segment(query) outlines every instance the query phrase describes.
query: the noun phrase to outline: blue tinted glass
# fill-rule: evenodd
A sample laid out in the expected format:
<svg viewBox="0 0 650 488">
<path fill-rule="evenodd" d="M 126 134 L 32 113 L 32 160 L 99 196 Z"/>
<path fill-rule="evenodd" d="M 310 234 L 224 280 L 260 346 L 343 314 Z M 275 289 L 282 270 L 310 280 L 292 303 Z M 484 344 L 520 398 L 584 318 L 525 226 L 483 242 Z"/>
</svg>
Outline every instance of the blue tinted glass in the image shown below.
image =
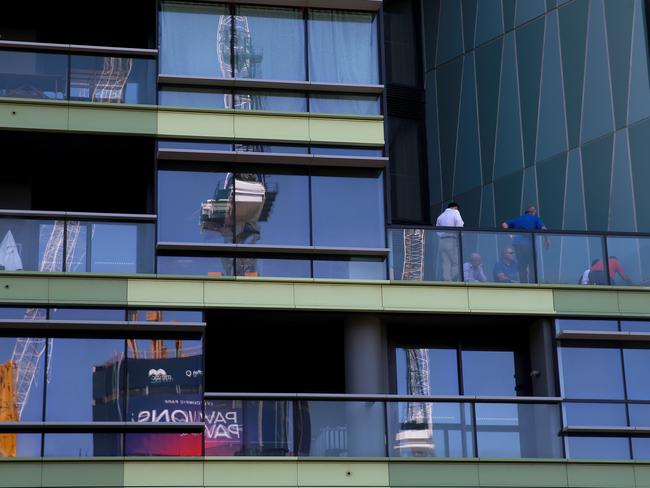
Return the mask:
<svg viewBox="0 0 650 488">
<path fill-rule="evenodd" d="M 628 404 L 628 408 L 630 420 L 630 425 L 636 427 L 650 427 L 650 405 L 646 404 Z"/>
<path fill-rule="evenodd" d="M 156 64 L 155 59 L 141 59 L 101 56 L 73 55 L 70 59 L 70 100 L 76 100 L 94 102 L 138 104 L 155 104 L 156 76 L 155 70 Z"/>
<path fill-rule="evenodd" d="M 478 351 L 464 350 L 462 354 L 462 363 L 464 395 L 494 395 L 517 396 L 515 376 L 515 353 L 511 351 Z"/>
<path fill-rule="evenodd" d="M 131 456 L 202 456 L 203 435 L 199 433 L 166 433 L 150 434 L 130 433 L 125 435 L 125 439 L 124 456 Z"/>
<path fill-rule="evenodd" d="M 360 115 L 381 115 L 381 110 L 380 97 L 372 95 L 367 96 L 357 95 L 330 95 L 320 94 L 318 95 L 310 95 L 310 112 L 317 113 L 347 114 Z"/>
<path fill-rule="evenodd" d="M 650 438 L 636 438 L 634 437 L 631 439 L 632 443 L 633 458 L 636 460 L 650 460 Z"/>
<path fill-rule="evenodd" d="M 648 373 L 650 366 L 650 349 L 623 349 L 626 384 L 628 399 L 635 400 L 650 400 L 650 376 Z"/>
<path fill-rule="evenodd" d="M 122 456 L 122 434 L 117 434 L 67 433 L 65 434 L 44 434 L 44 455 L 47 457 L 85 457 L 108 456 Z"/>
<path fill-rule="evenodd" d="M 159 321 L 168 322 L 203 322 L 203 311 L 185 310 L 137 310 L 135 311 L 129 311 L 128 317 L 130 321 L 140 321 L 155 322 Z"/>
<path fill-rule="evenodd" d="M 621 285 L 631 285 L 648 286 L 650 283 L 650 238 L 612 237 L 608 237 L 607 240 L 608 251 L 610 256 L 609 272 L 612 284 Z"/>
<path fill-rule="evenodd" d="M 235 208 L 237 236 L 235 241 L 240 244 L 301 245 L 306 246 L 310 244 L 309 214 L 309 184 L 308 177 L 303 175 L 281 174 L 237 173 L 235 177 Z"/>
<path fill-rule="evenodd" d="M 204 77 L 232 77 L 232 68 L 230 62 L 231 44 L 230 18 L 227 5 L 204 5 L 176 2 L 163 2 L 160 17 L 160 73 L 165 74 Z"/>
<path fill-rule="evenodd" d="M 42 434 L 12 434 L 16 442 L 15 454 L 4 451 L 0 451 L 0 457 L 41 457 L 41 450 Z"/>
<path fill-rule="evenodd" d="M 255 143 L 241 144 L 243 143 L 237 143 L 233 146 L 235 151 L 248 152 L 274 153 L 281 154 L 308 154 L 308 148 L 299 146 L 273 145 L 263 145 Z"/>
<path fill-rule="evenodd" d="M 76 272 L 122 273 L 153 273 L 155 243 L 154 234 L 155 225 L 144 223 L 89 222 L 67 221 L 66 226 L 68 249 L 68 254 L 66 259 L 67 271 Z"/>
<path fill-rule="evenodd" d="M 208 257 L 186 256 L 158 256 L 157 260 L 158 266 L 157 270 L 158 274 L 167 275 L 192 275 L 215 276 L 234 276 L 234 262 L 233 258 L 225 257 Z"/>
<path fill-rule="evenodd" d="M 307 278 L 311 278 L 311 263 L 309 260 L 293 259 L 266 259 L 250 257 L 237 257 L 236 262 L 237 276 L 258 277 L 280 277 Z"/>
<path fill-rule="evenodd" d="M 204 142 L 182 141 L 162 140 L 158 142 L 158 149 L 161 150 L 165 149 L 188 150 L 195 150 L 199 151 L 203 150 L 212 151 L 232 151 L 234 147 L 230 143 Z"/>
<path fill-rule="evenodd" d="M 618 331 L 618 325 L 617 321 L 597 320 L 564 320 L 556 320 L 556 330 L 559 332 L 568 330 L 591 331 Z"/>
<path fill-rule="evenodd" d="M 588 403 L 566 403 L 563 405 L 565 420 L 565 425 L 573 427 L 578 426 L 604 426 L 608 427 L 617 426 L 628 426 L 626 409 L 624 404 Z"/>
<path fill-rule="evenodd" d="M 602 437 L 575 437 L 571 436 L 565 438 L 567 457 L 573 459 L 630 459 L 629 443 L 628 438 Z"/>
<path fill-rule="evenodd" d="M 394 457 L 453 457 L 458 458 L 474 456 L 474 451 L 471 404 L 451 403 L 405 402 L 387 402 L 389 456 Z"/>
<path fill-rule="evenodd" d="M 559 351 L 561 388 L 562 395 L 568 398 L 597 399 L 624 399 L 623 378 L 621 364 L 620 350 L 611 348 L 571 348 L 561 347 Z"/>
<path fill-rule="evenodd" d="M 239 6 L 236 8 L 235 21 L 234 52 L 235 56 L 235 77 L 276 80 L 305 80 L 305 30 L 302 9 Z"/>
<path fill-rule="evenodd" d="M 232 173 L 218 172 L 200 172 L 158 171 L 158 240 L 165 242 L 228 243 L 232 242 L 232 222 L 233 214 Z"/>
<path fill-rule="evenodd" d="M 68 56 L 63 54 L 46 54 L 27 52 L 0 51 L 0 97 L 62 100 L 67 99 Z"/>
<path fill-rule="evenodd" d="M 0 307 L 0 319 L 4 319 L 9 320 L 13 319 L 16 320 L 42 320 L 46 319 L 47 315 L 47 309 L 24 308 L 8 307 Z"/>
<path fill-rule="evenodd" d="M 15 397 L 17 410 L 5 409 L 5 398 L 0 405 L 0 411 L 3 421 L 41 421 L 43 412 L 44 370 L 46 339 L 40 338 L 26 338 L 0 337 L 0 368 L 4 385 L 10 386 L 11 382 L 5 383 L 4 378 L 15 378 L 16 384 L 32 384 L 28 392 L 18 392 Z"/>
<path fill-rule="evenodd" d="M 445 348 L 419 349 L 411 348 L 407 349 L 400 348 L 396 350 L 396 382 L 398 394 L 419 395 L 459 395 L 457 356 L 457 349 Z M 428 389 L 420 390 L 419 384 L 411 383 L 412 372 L 418 373 L 413 377 L 427 379 L 423 383 L 429 385 Z M 428 365 L 428 369 L 424 369 L 424 365 Z"/>
<path fill-rule="evenodd" d="M 62 271 L 63 258 L 62 254 L 63 244 L 64 225 L 62 221 L 37 220 L 32 219 L 1 218 L 0 223 L 0 244 L 6 250 L 0 264 L 0 270 L 13 271 L 40 271 L 47 272 Z"/>
<path fill-rule="evenodd" d="M 45 419 L 51 421 L 117 421 L 124 420 L 123 379 L 124 365 L 123 361 L 125 341 L 116 339 L 57 339 L 51 339 L 50 354 L 50 362 L 48 372 L 48 392 L 46 406 Z"/>
<path fill-rule="evenodd" d="M 381 248 L 385 247 L 383 185 L 381 176 L 360 177 L 314 176 L 312 180 L 312 212 L 313 244 L 317 246 L 327 246 L 374 247 Z"/>
<path fill-rule="evenodd" d="M 159 105 L 164 106 L 218 109 L 232 108 L 231 95 L 227 94 L 224 90 L 218 89 L 204 90 L 206 89 L 192 89 L 188 88 L 182 89 L 175 89 L 165 88 L 159 91 Z"/>
<path fill-rule="evenodd" d="M 270 111 L 293 112 L 307 112 L 307 100 L 305 95 L 281 92 L 268 92 L 254 91 L 246 92 L 238 91 L 234 97 L 234 104 L 233 108 L 239 110 L 257 110 Z"/>
<path fill-rule="evenodd" d="M 376 15 L 372 13 L 329 10 L 309 10 L 309 19 L 308 23 L 309 39 L 310 80 L 320 82 L 366 84 L 377 84 L 379 80 L 378 57 L 378 40 Z"/>
<path fill-rule="evenodd" d="M 345 156 L 368 157 L 383 157 L 383 149 L 354 148 L 338 147 L 312 147 L 310 153 L 316 155 L 326 155 Z"/>
<path fill-rule="evenodd" d="M 624 331 L 637 332 L 641 332 L 645 333 L 650 332 L 650 322 L 646 321 L 621 321 L 621 330 Z"/>
<path fill-rule="evenodd" d="M 50 311 L 50 320 L 72 320 L 105 321 L 124 321 L 126 318 L 126 314 L 124 309 L 86 309 L 64 308 L 52 308 Z"/>
<path fill-rule="evenodd" d="M 386 278 L 385 260 L 381 260 L 358 258 L 352 258 L 348 260 L 313 260 L 313 270 L 314 278 L 373 280 L 381 280 Z"/>
</svg>

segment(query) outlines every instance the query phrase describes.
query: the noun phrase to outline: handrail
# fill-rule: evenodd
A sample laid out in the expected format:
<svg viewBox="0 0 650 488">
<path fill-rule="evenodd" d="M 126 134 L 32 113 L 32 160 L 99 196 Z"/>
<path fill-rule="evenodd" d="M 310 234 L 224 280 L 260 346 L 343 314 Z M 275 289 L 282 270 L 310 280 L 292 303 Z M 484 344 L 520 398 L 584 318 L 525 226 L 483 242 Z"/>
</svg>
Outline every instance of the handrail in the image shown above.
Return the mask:
<svg viewBox="0 0 650 488">
<path fill-rule="evenodd" d="M 33 422 L 0 422 L 0 433 L 89 433 L 112 432 L 118 433 L 123 432 L 147 432 L 154 433 L 158 432 L 187 433 L 198 433 L 202 432 L 204 428 L 204 424 L 200 422 L 190 422 L 186 423 L 174 422 L 163 423 L 163 422 L 129 422 L 118 421 L 112 422 L 108 421 L 92 422 L 61 422 L 55 421 Z"/>
<path fill-rule="evenodd" d="M 623 237 L 650 237 L 650 233 L 640 232 L 608 231 L 603 231 L 595 232 L 591 231 L 575 230 L 547 229 L 543 230 L 537 229 L 512 229 L 496 228 L 454 227 L 423 225 L 416 225 L 386 224 L 387 230 L 421 229 L 428 231 L 442 231 L 495 233 L 518 234 L 516 233 L 525 234 L 558 235 L 568 235 L 602 237 L 602 236 Z"/>
<path fill-rule="evenodd" d="M 129 48 L 110 46 L 84 45 L 55 43 L 46 43 L 27 41 L 0 40 L 0 50 L 7 49 L 17 49 L 24 50 L 62 52 L 67 54 L 82 53 L 121 55 L 156 58 L 159 50 L 155 49 Z"/>
<path fill-rule="evenodd" d="M 133 214 L 111 213 L 80 212 L 58 211 L 17 210 L 12 209 L 0 209 L 0 218 L 5 217 L 49 218 L 73 219 L 78 220 L 98 220 L 155 222 L 158 216 L 154 214 Z"/>
</svg>

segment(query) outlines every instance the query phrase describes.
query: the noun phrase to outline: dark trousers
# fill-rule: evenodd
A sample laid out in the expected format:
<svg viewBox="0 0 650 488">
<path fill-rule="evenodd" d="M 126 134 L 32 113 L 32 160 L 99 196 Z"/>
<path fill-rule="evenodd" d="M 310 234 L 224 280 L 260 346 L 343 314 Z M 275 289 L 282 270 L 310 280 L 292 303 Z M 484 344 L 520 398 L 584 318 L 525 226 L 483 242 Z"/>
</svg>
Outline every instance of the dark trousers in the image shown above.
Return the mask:
<svg viewBox="0 0 650 488">
<path fill-rule="evenodd" d="M 518 264 L 518 269 L 520 281 L 522 283 L 530 283 L 535 281 L 532 259 L 532 250 L 530 244 L 526 243 L 527 244 L 513 244 L 513 246 Z"/>
</svg>

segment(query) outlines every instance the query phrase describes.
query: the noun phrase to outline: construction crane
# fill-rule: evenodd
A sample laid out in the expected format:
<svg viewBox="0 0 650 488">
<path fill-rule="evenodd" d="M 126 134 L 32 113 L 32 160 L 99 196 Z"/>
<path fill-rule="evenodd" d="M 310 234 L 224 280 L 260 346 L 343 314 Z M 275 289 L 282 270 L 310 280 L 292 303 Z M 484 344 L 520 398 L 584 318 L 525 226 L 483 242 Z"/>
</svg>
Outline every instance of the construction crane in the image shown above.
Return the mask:
<svg viewBox="0 0 650 488">
<path fill-rule="evenodd" d="M 408 402 L 406 406 L 405 419 L 401 424 L 401 428 L 396 437 L 396 449 L 409 449 L 413 455 L 430 455 L 434 449 L 432 426 L 432 404 L 427 402 Z M 402 280 L 422 281 L 424 277 L 425 239 L 425 229 L 403 229 L 404 259 L 402 274 Z M 429 371 L 429 353 L 427 348 L 410 348 L 406 350 L 407 395 L 426 396 L 431 395 Z"/>
<path fill-rule="evenodd" d="M 104 57 L 102 70 L 99 74 L 97 81 L 94 84 L 91 101 L 95 102 L 114 103 L 124 103 L 125 89 L 126 83 L 131 73 L 133 66 L 133 59 L 128 58 Z"/>
</svg>

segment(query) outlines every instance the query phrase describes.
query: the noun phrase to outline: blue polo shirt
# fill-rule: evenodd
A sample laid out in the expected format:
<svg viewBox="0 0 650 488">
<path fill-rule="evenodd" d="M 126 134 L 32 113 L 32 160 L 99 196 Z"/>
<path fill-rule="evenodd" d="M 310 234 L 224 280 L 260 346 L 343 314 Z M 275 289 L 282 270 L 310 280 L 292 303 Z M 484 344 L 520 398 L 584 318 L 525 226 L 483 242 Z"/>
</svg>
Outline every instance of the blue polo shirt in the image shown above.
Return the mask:
<svg viewBox="0 0 650 488">
<path fill-rule="evenodd" d="M 515 229 L 541 229 L 545 226 L 542 220 L 536 215 L 526 213 L 518 217 L 506 221 L 508 228 Z M 516 234 L 513 239 L 513 244 L 528 244 L 530 241 L 526 235 Z"/>
<path fill-rule="evenodd" d="M 515 259 L 509 264 L 503 260 L 499 260 L 501 261 L 496 262 L 493 269 L 493 273 L 494 281 L 498 281 L 497 276 L 498 274 L 502 273 L 512 282 L 519 282 L 519 278 L 517 261 Z"/>
</svg>

